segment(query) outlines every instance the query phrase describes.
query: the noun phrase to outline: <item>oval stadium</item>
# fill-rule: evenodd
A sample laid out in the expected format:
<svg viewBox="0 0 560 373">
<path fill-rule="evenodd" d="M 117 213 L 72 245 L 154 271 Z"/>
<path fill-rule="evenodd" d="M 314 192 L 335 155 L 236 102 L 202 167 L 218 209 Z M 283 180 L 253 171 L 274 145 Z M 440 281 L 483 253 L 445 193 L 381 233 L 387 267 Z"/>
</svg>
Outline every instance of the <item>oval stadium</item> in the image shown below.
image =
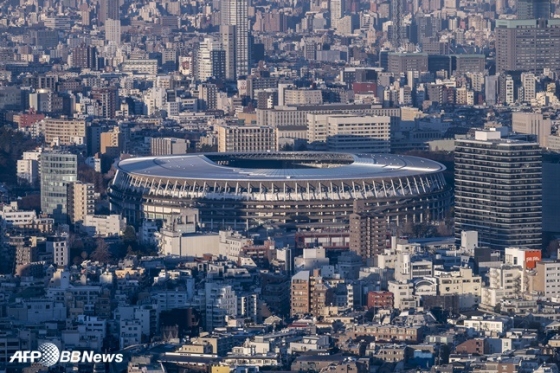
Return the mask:
<svg viewBox="0 0 560 373">
<path fill-rule="evenodd" d="M 386 154 L 358 154 L 311 152 L 268 152 L 264 153 L 214 153 L 132 158 L 119 162 L 109 192 L 112 210 L 125 216 L 130 224 L 139 225 L 143 219 L 165 219 L 185 208 L 197 208 L 200 222 L 206 229 L 232 228 L 247 229 L 263 224 L 286 224 L 301 227 L 339 226 L 348 228 L 348 220 L 359 204 L 361 211 L 382 214 L 391 223 L 401 224 L 405 221 L 419 222 L 428 219 L 441 220 L 450 204 L 451 194 L 443 176 L 444 166 L 436 162 L 418 157 Z"/>
</svg>

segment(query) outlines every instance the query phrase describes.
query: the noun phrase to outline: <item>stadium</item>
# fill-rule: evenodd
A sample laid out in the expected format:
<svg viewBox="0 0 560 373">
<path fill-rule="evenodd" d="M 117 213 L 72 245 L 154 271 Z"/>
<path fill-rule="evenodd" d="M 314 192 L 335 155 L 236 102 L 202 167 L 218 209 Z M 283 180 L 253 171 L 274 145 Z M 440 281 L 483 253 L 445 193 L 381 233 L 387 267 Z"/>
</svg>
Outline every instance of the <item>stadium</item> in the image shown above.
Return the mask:
<svg viewBox="0 0 560 373">
<path fill-rule="evenodd" d="M 348 226 L 348 217 L 354 210 L 354 201 L 362 200 L 368 211 L 384 214 L 389 221 L 398 225 L 406 221 L 420 222 L 428 218 L 434 220 L 442 219 L 451 202 L 451 194 L 443 176 L 444 166 L 436 162 L 418 157 L 384 154 L 362 154 L 307 152 L 268 152 L 264 153 L 215 153 L 131 158 L 120 162 L 109 190 L 112 211 L 122 214 L 130 224 L 139 225 L 143 219 L 164 219 L 186 208 L 197 208 L 199 223 L 206 229 L 232 228 L 247 229 L 263 224 L 293 225 L 297 227 Z"/>
</svg>

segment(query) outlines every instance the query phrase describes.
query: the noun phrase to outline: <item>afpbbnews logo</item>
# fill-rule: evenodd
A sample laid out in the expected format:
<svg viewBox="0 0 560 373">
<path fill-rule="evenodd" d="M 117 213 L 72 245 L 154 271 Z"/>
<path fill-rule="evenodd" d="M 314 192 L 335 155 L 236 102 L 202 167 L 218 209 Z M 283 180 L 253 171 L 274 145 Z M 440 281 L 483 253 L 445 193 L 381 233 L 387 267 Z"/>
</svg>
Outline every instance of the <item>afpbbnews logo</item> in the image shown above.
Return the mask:
<svg viewBox="0 0 560 373">
<path fill-rule="evenodd" d="M 55 365 L 58 363 L 113 363 L 111 362 L 119 363 L 123 362 L 123 354 L 103 354 L 95 353 L 92 351 L 60 351 L 56 345 L 52 343 L 42 343 L 36 351 L 16 351 L 11 357 L 9 363 L 38 363 L 46 367 L 50 367 Z"/>
</svg>

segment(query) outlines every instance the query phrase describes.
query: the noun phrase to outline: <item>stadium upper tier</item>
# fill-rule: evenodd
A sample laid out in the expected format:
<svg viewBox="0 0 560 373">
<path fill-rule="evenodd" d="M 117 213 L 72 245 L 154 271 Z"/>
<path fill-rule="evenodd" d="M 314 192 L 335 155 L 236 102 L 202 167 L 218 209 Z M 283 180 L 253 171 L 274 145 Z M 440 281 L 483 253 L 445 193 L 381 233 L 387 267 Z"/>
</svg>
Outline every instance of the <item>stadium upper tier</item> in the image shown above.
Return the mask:
<svg viewBox="0 0 560 373">
<path fill-rule="evenodd" d="M 173 180 L 226 181 L 284 181 L 288 180 L 301 181 L 322 181 L 368 179 L 372 178 L 403 177 L 441 172 L 445 169 L 443 165 L 433 161 L 416 157 L 384 154 L 357 155 L 338 153 L 320 153 L 302 152 L 300 153 L 232 153 L 194 154 L 175 156 L 164 156 L 127 159 L 119 163 L 118 169 L 128 174 L 148 178 L 163 178 Z"/>
</svg>

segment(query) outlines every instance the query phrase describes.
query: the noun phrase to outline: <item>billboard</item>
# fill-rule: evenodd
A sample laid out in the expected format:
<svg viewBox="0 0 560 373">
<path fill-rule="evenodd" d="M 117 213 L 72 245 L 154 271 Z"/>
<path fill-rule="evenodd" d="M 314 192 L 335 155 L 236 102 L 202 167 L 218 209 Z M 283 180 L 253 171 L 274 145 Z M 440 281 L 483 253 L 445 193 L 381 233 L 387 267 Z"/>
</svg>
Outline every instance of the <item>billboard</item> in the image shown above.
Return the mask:
<svg viewBox="0 0 560 373">
<path fill-rule="evenodd" d="M 542 257 L 541 251 L 539 250 L 528 250 L 526 251 L 525 252 L 525 268 L 528 269 L 534 269 L 536 266 L 537 262 L 541 261 Z"/>
</svg>

